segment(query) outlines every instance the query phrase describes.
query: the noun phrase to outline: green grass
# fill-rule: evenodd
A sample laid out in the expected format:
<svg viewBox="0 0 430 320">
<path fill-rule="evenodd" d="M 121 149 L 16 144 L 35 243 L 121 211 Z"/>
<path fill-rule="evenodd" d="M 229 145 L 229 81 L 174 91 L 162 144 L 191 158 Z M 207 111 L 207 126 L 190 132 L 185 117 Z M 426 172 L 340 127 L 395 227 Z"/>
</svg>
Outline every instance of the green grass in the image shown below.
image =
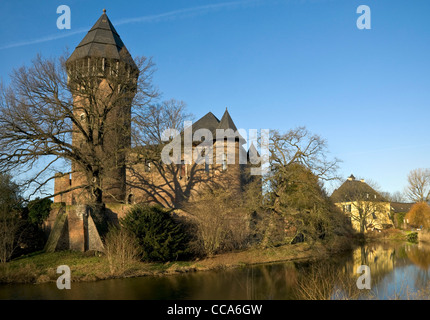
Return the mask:
<svg viewBox="0 0 430 320">
<path fill-rule="evenodd" d="M 98 273 L 101 276 L 108 271 L 108 266 L 104 258 L 95 256 L 87 256 L 82 253 L 66 251 L 51 253 L 37 252 L 15 259 L 5 264 L 0 264 L 0 283 L 29 283 L 53 281 L 57 279 L 59 275 L 56 272 L 58 266 L 62 265 L 66 265 L 70 267 L 74 277 L 80 279 L 89 275 L 97 278 Z"/>
<path fill-rule="evenodd" d="M 193 269 L 196 264 L 192 261 L 179 261 L 163 263 L 154 263 L 136 262 L 120 273 L 111 273 L 106 256 L 90 256 L 84 253 L 69 251 L 61 251 L 52 253 L 40 252 L 36 252 L 13 260 L 5 264 L 0 264 L 0 283 L 39 283 L 52 281 L 56 281 L 59 275 L 56 272 L 58 266 L 62 265 L 66 265 L 70 267 L 72 276 L 72 281 L 91 281 L 112 278 L 127 276 L 139 276 L 155 274 L 161 274 L 181 272 Z"/>
<path fill-rule="evenodd" d="M 64 251 L 48 253 L 44 252 L 36 252 L 13 260 L 5 264 L 0 264 L 0 283 L 40 283 L 54 281 L 60 276 L 56 272 L 58 266 L 65 265 L 71 267 L 72 281 L 92 281 L 112 278 L 131 277 L 162 274 L 171 274 L 203 270 L 212 270 L 230 267 L 239 267 L 250 264 L 313 258 L 322 254 L 332 255 L 338 251 L 339 244 L 334 243 L 320 244 L 312 246 L 306 243 L 267 248 L 251 248 L 242 251 L 225 253 L 204 259 L 193 261 L 173 261 L 165 263 L 158 263 L 134 262 L 122 269 L 110 268 L 108 260 L 104 255 L 97 256 L 84 253 L 69 251 Z"/>
<path fill-rule="evenodd" d="M 47 253 L 40 251 L 16 259 L 10 262 L 10 266 L 19 265 L 32 262 L 37 268 L 44 268 L 53 267 L 61 265 L 75 266 L 85 264 L 96 264 L 100 262 L 100 257 L 92 256 L 87 256 L 82 253 L 78 252 L 68 251 L 63 251 L 57 252 Z"/>
</svg>

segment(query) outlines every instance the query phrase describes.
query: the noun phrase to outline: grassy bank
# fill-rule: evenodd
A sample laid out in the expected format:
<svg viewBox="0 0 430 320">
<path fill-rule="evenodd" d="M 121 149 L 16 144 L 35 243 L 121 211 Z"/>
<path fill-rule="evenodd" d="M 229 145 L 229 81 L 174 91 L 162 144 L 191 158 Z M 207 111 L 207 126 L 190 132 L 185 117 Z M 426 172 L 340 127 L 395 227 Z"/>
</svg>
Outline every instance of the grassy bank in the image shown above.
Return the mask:
<svg viewBox="0 0 430 320">
<path fill-rule="evenodd" d="M 416 242 L 426 243 L 430 243 L 430 231 L 424 230 L 406 230 L 392 229 L 388 229 L 380 232 L 372 232 L 366 233 L 363 239 L 363 243 L 369 243 L 385 241 L 407 242 L 418 243 Z"/>
<path fill-rule="evenodd" d="M 117 278 L 147 276 L 166 275 L 188 272 L 203 271 L 237 267 L 254 264 L 286 261 L 304 259 L 313 259 L 325 257 L 350 248 L 350 241 L 345 239 L 338 239 L 329 243 L 317 243 L 312 245 L 305 243 L 268 248 L 252 248 L 247 250 L 222 254 L 200 260 L 159 263 L 151 263 L 137 262 L 130 265 L 123 271 L 111 272 L 107 258 L 100 254 L 92 254 L 68 251 L 49 253 L 39 252 L 16 259 L 0 266 L 0 283 L 42 283 L 56 281 L 59 276 L 56 272 L 57 266 L 66 265 L 70 267 L 73 282 L 84 281 L 92 281 Z"/>
<path fill-rule="evenodd" d="M 363 239 L 364 243 L 369 243 L 383 241 L 397 241 L 402 242 L 407 241 L 407 236 L 409 232 L 407 231 L 396 229 L 386 229 L 388 230 L 383 230 L 380 232 L 377 231 L 371 232 L 366 233 Z"/>
</svg>

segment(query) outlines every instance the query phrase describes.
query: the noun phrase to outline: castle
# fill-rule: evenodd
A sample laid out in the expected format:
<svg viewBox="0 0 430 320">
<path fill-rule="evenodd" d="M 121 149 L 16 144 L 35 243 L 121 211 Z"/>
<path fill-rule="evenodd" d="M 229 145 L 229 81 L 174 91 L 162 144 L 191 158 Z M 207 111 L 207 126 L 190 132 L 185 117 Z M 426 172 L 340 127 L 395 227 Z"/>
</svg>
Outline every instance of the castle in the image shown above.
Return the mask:
<svg viewBox="0 0 430 320">
<path fill-rule="evenodd" d="M 54 202 L 50 216 L 45 224 L 50 233 L 45 250 L 50 251 L 65 249 L 83 251 L 92 250 L 103 251 L 102 234 L 109 223 L 116 223 L 127 211 L 130 206 L 136 203 L 156 203 L 169 208 L 177 208 L 205 186 L 214 184 L 239 192 L 246 181 L 247 169 L 251 166 L 238 159 L 248 159 L 258 157 L 257 150 L 253 147 L 246 151 L 243 146 L 245 139 L 240 135 L 227 109 L 220 120 L 210 112 L 193 124 L 191 135 L 198 133 L 201 128 L 213 133 L 212 141 L 207 142 L 203 152 L 201 143 L 191 142 L 191 153 L 198 149 L 199 155 L 206 158 L 210 155 L 219 160 L 212 163 L 188 161 L 182 151 L 180 163 L 166 164 L 162 163 L 159 158 L 160 149 L 155 146 L 135 147 L 131 149 L 131 105 L 136 92 L 136 85 L 139 76 L 136 64 L 104 11 L 101 16 L 66 61 L 67 76 L 77 84 L 73 96 L 73 112 L 77 122 L 73 123 L 72 144 L 82 152 L 82 157 L 93 155 L 102 162 L 104 173 L 102 177 L 87 177 L 82 168 L 83 163 L 71 162 L 71 174 L 58 173 L 55 178 L 54 195 Z M 86 123 L 98 112 L 80 85 L 92 72 L 97 74 L 97 97 L 104 106 L 112 104 L 110 112 L 105 121 L 104 137 L 109 143 L 101 148 L 94 147 L 96 143 L 88 145 L 88 137 L 94 132 L 82 130 Z M 104 206 L 102 211 L 89 205 L 88 190 L 83 187 L 90 178 L 99 179 L 103 194 L 99 197 Z M 113 90 L 109 78 L 121 74 L 127 80 L 117 89 Z M 117 92 L 121 92 L 121 106 L 111 103 L 112 97 Z M 233 138 L 217 135 L 217 131 L 234 133 Z M 233 149 L 234 159 L 230 161 L 227 156 Z M 183 130 L 181 140 L 187 131 Z"/>
</svg>

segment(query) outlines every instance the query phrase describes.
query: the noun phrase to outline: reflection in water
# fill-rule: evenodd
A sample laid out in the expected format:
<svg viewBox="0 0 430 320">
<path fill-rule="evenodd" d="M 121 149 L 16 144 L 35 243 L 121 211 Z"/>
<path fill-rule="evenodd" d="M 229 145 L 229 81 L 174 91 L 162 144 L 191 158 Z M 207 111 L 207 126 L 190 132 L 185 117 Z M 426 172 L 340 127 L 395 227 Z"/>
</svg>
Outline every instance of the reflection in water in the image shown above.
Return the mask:
<svg viewBox="0 0 430 320">
<path fill-rule="evenodd" d="M 427 246 L 419 245 L 418 246 L 410 247 L 406 250 L 407 257 L 416 265 L 418 266 L 423 270 L 428 270 L 430 266 L 430 250 Z"/>
<path fill-rule="evenodd" d="M 277 299 L 390 299 L 394 298 L 407 299 L 427 299 L 430 286 L 429 270 L 430 266 L 430 248 L 422 245 L 390 244 L 365 245 L 347 254 L 320 261 L 295 262 L 268 264 L 226 270 L 190 273 L 179 275 L 108 280 L 84 283 L 72 283 L 72 290 L 58 290 L 55 283 L 35 285 L 0 285 L 0 299 L 134 299 L 151 300 L 174 299 L 210 300 L 221 299 Z M 356 283 L 359 276 L 356 272 L 359 265 L 368 265 L 371 271 L 371 290 L 358 290 Z"/>
<path fill-rule="evenodd" d="M 361 261 L 366 261 L 371 270 L 372 280 L 372 289 L 368 293 L 363 292 L 361 298 L 384 299 L 429 299 L 427 292 L 430 287 L 429 269 L 430 265 L 430 250 L 427 246 L 401 243 L 397 244 L 388 243 L 365 248 L 361 248 L 361 256 L 365 255 L 365 257 L 361 257 Z M 358 260 L 356 258 L 354 268 L 356 268 Z"/>
</svg>

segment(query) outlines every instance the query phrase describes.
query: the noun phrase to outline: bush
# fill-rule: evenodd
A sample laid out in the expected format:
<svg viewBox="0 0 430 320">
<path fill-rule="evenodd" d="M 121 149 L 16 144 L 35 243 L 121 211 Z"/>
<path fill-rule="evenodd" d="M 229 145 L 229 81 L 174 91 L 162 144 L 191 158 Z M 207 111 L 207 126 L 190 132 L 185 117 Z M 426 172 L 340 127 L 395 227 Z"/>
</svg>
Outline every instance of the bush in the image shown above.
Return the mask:
<svg viewBox="0 0 430 320">
<path fill-rule="evenodd" d="M 430 207 L 427 203 L 423 202 L 420 202 L 413 205 L 410 211 L 406 214 L 406 218 L 408 222 L 411 226 L 417 227 L 417 228 L 422 226 L 425 229 L 430 229 Z"/>
<path fill-rule="evenodd" d="M 416 232 L 412 232 L 408 234 L 407 235 L 407 241 L 413 243 L 417 243 L 418 241 L 418 233 Z"/>
<path fill-rule="evenodd" d="M 50 199 L 41 199 L 37 198 L 37 199 L 30 201 L 26 207 L 22 209 L 21 213 L 22 231 L 19 243 L 19 245 L 15 251 L 13 256 L 18 256 L 41 250 L 43 249 L 46 242 L 46 235 L 43 227 L 43 223 L 49 215 L 52 202 Z"/>
<path fill-rule="evenodd" d="M 169 212 L 158 206 L 139 205 L 132 208 L 121 221 L 121 225 L 135 235 L 142 250 L 142 260 L 147 261 L 159 261 L 163 262 L 177 260 L 181 258 L 188 253 L 188 236 L 184 229 L 183 225 L 175 221 Z"/>
<path fill-rule="evenodd" d="M 41 199 L 37 198 L 36 200 L 30 201 L 27 207 L 28 209 L 28 218 L 29 222 L 35 225 L 41 226 L 48 216 L 49 216 L 51 208 L 52 200 L 48 199 Z"/>
<path fill-rule="evenodd" d="M 395 217 L 395 221 L 397 229 L 398 228 L 402 228 L 404 224 L 404 220 L 406 216 L 406 213 L 404 212 L 399 212 L 394 215 Z"/>
<path fill-rule="evenodd" d="M 248 244 L 250 239 L 249 216 L 247 210 L 242 207 L 242 201 L 234 192 L 230 192 L 224 189 L 216 188 L 203 191 L 191 201 L 185 205 L 184 210 L 192 217 L 193 233 L 194 237 L 193 242 L 193 249 L 196 254 L 204 256 L 211 256 L 215 254 L 245 248 Z"/>
<path fill-rule="evenodd" d="M 141 251 L 139 247 L 139 244 L 134 234 L 124 228 L 120 228 L 111 226 L 104 240 L 105 252 L 106 257 L 108 261 L 111 274 L 114 274 L 118 272 L 122 273 L 135 262 L 138 261 Z"/>
</svg>

